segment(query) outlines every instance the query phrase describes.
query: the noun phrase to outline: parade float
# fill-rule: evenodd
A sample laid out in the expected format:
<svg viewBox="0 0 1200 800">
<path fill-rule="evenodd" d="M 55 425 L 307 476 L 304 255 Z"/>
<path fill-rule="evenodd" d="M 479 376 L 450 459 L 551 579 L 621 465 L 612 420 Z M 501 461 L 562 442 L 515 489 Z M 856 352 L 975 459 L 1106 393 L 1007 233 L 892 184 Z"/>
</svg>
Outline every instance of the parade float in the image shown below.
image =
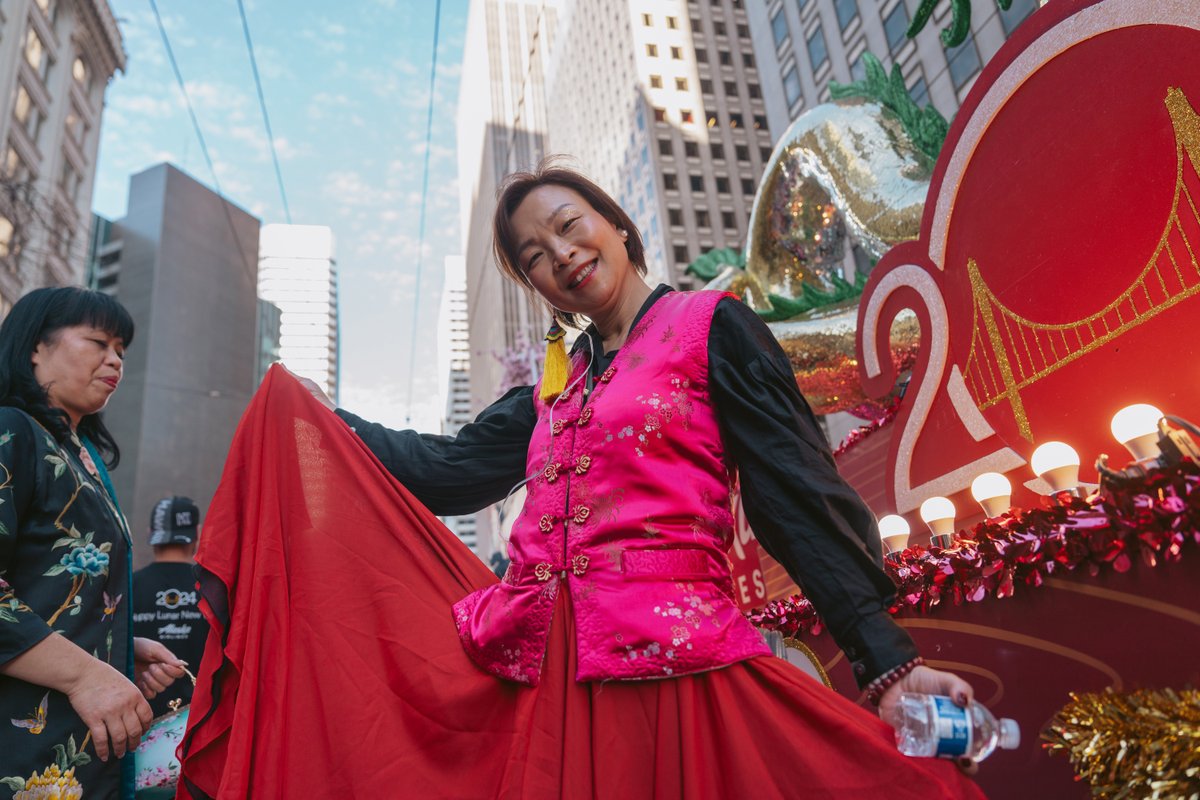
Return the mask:
<svg viewBox="0 0 1200 800">
<path fill-rule="evenodd" d="M 899 590 L 893 611 L 932 665 L 967 676 L 992 712 L 1021 722 L 1022 747 L 992 756 L 978 779 L 991 798 L 1189 797 L 1200 776 L 1200 610 L 1194 589 L 1200 576 L 1200 436 L 1187 420 L 1200 421 L 1200 298 L 1200 18 L 1193 3 L 1162 0 L 1055 0 L 1034 13 L 986 66 L 951 124 L 909 100 L 900 77 L 869 60 L 866 80 L 834 91 L 835 101 L 801 115 L 777 145 L 757 195 L 745 254 L 716 253 L 693 267 L 712 287 L 738 292 L 766 318 L 792 360 L 800 387 L 832 430 L 848 416 L 856 421 L 834 452 L 840 470 L 879 516 L 889 553 L 884 566 Z M 739 601 L 760 627 L 781 632 L 832 688 L 862 703 L 849 666 L 801 592 L 759 546 L 741 515 L 732 557 Z M 965 2 L 942 38 L 960 36 Z"/>
</svg>

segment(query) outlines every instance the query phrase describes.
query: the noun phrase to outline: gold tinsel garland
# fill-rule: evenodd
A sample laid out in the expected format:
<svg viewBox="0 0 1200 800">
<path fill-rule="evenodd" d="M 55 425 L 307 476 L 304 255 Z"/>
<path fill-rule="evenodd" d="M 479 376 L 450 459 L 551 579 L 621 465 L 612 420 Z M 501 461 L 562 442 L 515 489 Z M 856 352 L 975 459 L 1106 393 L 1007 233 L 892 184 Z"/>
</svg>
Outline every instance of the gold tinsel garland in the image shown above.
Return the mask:
<svg viewBox="0 0 1200 800">
<path fill-rule="evenodd" d="M 1128 693 L 1115 693 L 1110 689 L 1100 694 L 1071 694 L 1072 701 L 1059 711 L 1042 736 L 1050 753 L 1067 753 L 1079 777 L 1091 784 L 1093 796 L 1110 800 L 1190 800 L 1200 797 L 1200 690 L 1140 690 Z"/>
</svg>

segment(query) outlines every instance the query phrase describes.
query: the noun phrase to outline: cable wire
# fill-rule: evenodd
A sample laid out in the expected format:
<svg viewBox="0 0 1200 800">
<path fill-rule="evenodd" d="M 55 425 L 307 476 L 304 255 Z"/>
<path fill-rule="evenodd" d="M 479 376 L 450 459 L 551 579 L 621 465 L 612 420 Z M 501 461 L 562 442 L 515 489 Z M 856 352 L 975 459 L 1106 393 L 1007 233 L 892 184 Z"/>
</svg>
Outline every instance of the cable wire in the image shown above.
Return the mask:
<svg viewBox="0 0 1200 800">
<path fill-rule="evenodd" d="M 419 214 L 419 225 L 416 272 L 410 343 L 410 354 L 408 384 L 408 397 L 406 411 L 406 424 L 411 424 L 417 338 L 424 242 L 432 129 L 435 97 L 434 93 L 437 67 L 437 55 L 440 27 L 441 0 L 435 2 L 435 14 L 431 66 L 429 84 L 429 102 L 428 106 L 421 199 Z"/>
<path fill-rule="evenodd" d="M 221 188 L 219 179 L 205 139 L 168 37 L 156 0 L 149 0 L 171 67 L 182 95 L 205 161 L 211 173 L 215 191 L 221 201 L 223 211 L 237 250 L 242 257 L 242 266 L 252 289 L 257 293 L 257 274 L 248 261 L 230 211 L 230 204 Z"/>
<path fill-rule="evenodd" d="M 243 0 L 237 0 L 237 3 L 260 107 L 282 201 L 285 218 L 288 224 L 292 224 L 292 219 L 283 180 L 280 164 L 258 69 L 251 35 L 244 7 Z"/>
</svg>

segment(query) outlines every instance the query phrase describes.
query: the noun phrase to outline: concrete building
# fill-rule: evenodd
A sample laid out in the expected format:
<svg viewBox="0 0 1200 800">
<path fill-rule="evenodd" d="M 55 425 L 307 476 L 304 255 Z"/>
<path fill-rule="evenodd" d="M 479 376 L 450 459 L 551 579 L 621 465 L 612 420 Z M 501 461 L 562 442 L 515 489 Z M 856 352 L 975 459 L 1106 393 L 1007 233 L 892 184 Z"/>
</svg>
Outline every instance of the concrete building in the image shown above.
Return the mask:
<svg viewBox="0 0 1200 800">
<path fill-rule="evenodd" d="M 0 7 L 0 141 L 4 147 L 0 170 L 0 305 L 0 316 L 29 289 L 47 285 L 80 284 L 84 279 L 91 217 L 90 209 L 105 92 L 111 76 L 126 65 L 121 35 L 107 0 L 6 0 Z"/>
<path fill-rule="evenodd" d="M 512 171 L 532 167 L 546 155 L 546 72 L 558 25 L 558 3 L 551 0 L 472 0 L 468 13 L 457 119 L 460 202 L 469 335 L 471 414 L 476 413 L 496 399 L 506 379 L 504 363 L 513 354 L 540 349 L 549 320 L 547 314 L 528 299 L 522 290 L 501 278 L 491 253 L 491 222 L 499 182 Z M 486 560 L 504 547 L 498 535 L 501 520 L 495 507 L 477 514 L 477 552 Z"/>
<path fill-rule="evenodd" d="M 950 3 L 940 3 L 923 31 L 911 40 L 904 35 L 921 0 L 761 0 L 746 3 L 746 12 L 758 60 L 769 125 L 777 138 L 783 135 L 791 121 L 807 109 L 829 100 L 828 82 L 848 83 L 863 78 L 862 54 L 867 51 L 878 57 L 890 73 L 893 64 L 899 64 L 913 98 L 921 107 L 930 103 L 949 119 L 955 114 L 981 69 L 1014 30 L 1038 5 L 1036 0 L 1014 0 L 1006 12 L 993 3 L 976 3 L 973 8 L 970 35 L 959 47 L 945 49 L 938 34 L 949 23 Z"/>
<path fill-rule="evenodd" d="M 256 386 L 257 348 L 257 261 L 260 221 L 169 164 L 160 164 L 132 177 L 126 217 L 106 226 L 107 235 L 97 236 L 95 285 L 115 295 L 130 312 L 136 324 L 135 340 L 126 355 L 123 381 L 106 409 L 105 420 L 121 449 L 121 463 L 113 473 L 113 482 L 134 532 L 136 565 L 149 561 L 149 548 L 143 535 L 154 502 L 170 493 L 190 496 L 206 511 L 216 488 L 235 428 Z"/>
<path fill-rule="evenodd" d="M 439 396 L 444 399 L 445 409 L 442 422 L 442 434 L 453 436 L 472 419 L 470 388 L 470 354 L 467 306 L 467 284 L 465 262 L 463 256 L 446 256 L 445 261 L 444 280 L 438 318 L 438 356 Z M 480 553 L 475 515 L 443 517 L 443 521 L 465 544 L 483 558 L 487 556 Z"/>
<path fill-rule="evenodd" d="M 333 234 L 330 228 L 323 226 L 273 224 L 262 227 L 258 269 L 258 296 L 279 308 L 279 358 L 293 371 L 315 381 L 336 404 L 339 390 L 339 337 L 338 286 Z"/>
<path fill-rule="evenodd" d="M 576 0 L 565 7 L 551 72 L 548 133 L 551 149 L 576 156 L 582 169 L 612 194 L 635 221 L 645 241 L 650 278 L 690 289 L 694 283 L 682 272 L 695 258 L 713 248 L 740 247 L 744 242 L 753 197 L 772 142 L 743 0 Z"/>
<path fill-rule="evenodd" d="M 280 344 L 281 312 L 278 306 L 259 297 L 257 304 L 257 348 L 258 358 L 255 379 L 255 386 L 259 385 L 269 369 L 274 363 L 280 360 Z"/>
</svg>

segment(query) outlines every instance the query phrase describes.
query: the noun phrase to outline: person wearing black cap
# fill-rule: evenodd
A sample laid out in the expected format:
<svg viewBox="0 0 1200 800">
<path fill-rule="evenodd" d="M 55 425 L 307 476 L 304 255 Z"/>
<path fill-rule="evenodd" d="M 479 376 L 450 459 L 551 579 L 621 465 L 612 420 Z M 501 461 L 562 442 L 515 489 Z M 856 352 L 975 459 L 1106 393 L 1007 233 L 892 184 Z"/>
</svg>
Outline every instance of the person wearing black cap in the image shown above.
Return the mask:
<svg viewBox="0 0 1200 800">
<path fill-rule="evenodd" d="M 133 574 L 133 617 L 135 634 L 160 641 L 194 670 L 199 666 L 209 627 L 199 610 L 193 559 L 198 541 L 200 517 L 199 509 L 189 497 L 175 496 L 161 499 L 151 513 L 149 542 L 154 548 L 154 562 Z M 190 681 L 181 680 L 150 701 L 155 717 L 166 713 L 172 700 L 181 699 L 184 704 L 190 703 L 193 688 Z"/>
</svg>

